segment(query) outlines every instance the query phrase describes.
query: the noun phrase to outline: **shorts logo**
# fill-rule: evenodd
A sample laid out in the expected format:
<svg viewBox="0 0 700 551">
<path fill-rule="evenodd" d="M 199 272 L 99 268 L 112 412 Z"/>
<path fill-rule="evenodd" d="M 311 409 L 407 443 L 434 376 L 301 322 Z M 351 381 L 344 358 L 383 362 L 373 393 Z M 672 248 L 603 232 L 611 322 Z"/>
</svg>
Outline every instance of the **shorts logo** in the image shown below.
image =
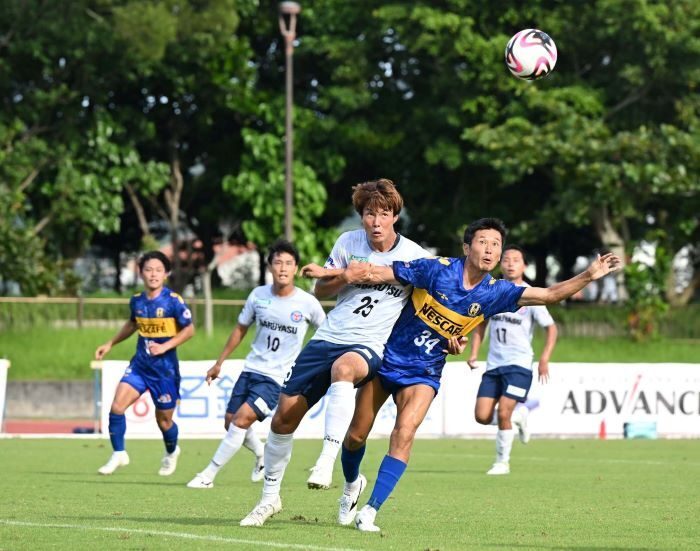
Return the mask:
<svg viewBox="0 0 700 551">
<path fill-rule="evenodd" d="M 468 311 L 468 315 L 471 317 L 475 317 L 481 312 L 481 308 L 480 304 L 476 303 L 472 303 L 469 307 Z"/>
<path fill-rule="evenodd" d="M 162 403 L 167 403 L 172 402 L 172 400 L 171 395 L 166 393 L 161 395 L 157 398 L 157 402 Z"/>
<path fill-rule="evenodd" d="M 302 321 L 303 319 L 303 315 L 301 311 L 293 311 L 290 316 L 291 321 L 298 323 Z"/>
<path fill-rule="evenodd" d="M 162 308 L 157 308 L 156 311 L 156 317 L 160 318 L 164 317 L 165 313 L 165 310 Z"/>
</svg>

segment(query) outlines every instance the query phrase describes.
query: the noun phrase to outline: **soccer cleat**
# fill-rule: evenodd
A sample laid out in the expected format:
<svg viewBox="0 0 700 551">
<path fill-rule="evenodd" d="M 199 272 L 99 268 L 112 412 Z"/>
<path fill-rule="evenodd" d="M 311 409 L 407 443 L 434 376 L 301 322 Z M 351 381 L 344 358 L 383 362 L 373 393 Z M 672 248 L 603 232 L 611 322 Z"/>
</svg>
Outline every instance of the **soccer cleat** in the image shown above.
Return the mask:
<svg viewBox="0 0 700 551">
<path fill-rule="evenodd" d="M 528 421 L 529 411 L 526 407 L 521 407 L 519 417 L 512 423 L 517 427 L 519 436 L 521 443 L 526 444 L 530 441 L 530 433 L 528 429 Z"/>
<path fill-rule="evenodd" d="M 317 463 L 311 470 L 311 473 L 307 480 L 307 485 L 309 489 L 329 489 L 332 483 L 333 467 L 332 463 L 329 467 Z"/>
<path fill-rule="evenodd" d="M 261 481 L 264 477 L 264 457 L 263 456 L 259 457 L 256 457 L 256 461 L 251 473 L 251 482 L 257 482 Z"/>
<path fill-rule="evenodd" d="M 159 475 L 164 476 L 168 476 L 172 475 L 175 471 L 177 465 L 177 461 L 181 451 L 179 446 L 177 446 L 174 452 L 170 453 L 171 454 L 166 453 L 163 457 L 161 463 L 161 467 L 158 472 Z"/>
<path fill-rule="evenodd" d="M 346 526 L 352 523 L 355 518 L 357 511 L 357 505 L 360 496 L 367 486 L 367 481 L 364 475 L 359 474 L 357 487 L 354 491 L 347 489 L 348 484 L 346 483 L 343 494 L 339 500 L 340 504 L 339 506 L 338 519 L 339 524 Z"/>
<path fill-rule="evenodd" d="M 365 505 L 357 514 L 354 521 L 357 529 L 366 532 L 379 532 L 380 528 L 374 524 L 376 518 L 377 510 L 369 505 Z"/>
<path fill-rule="evenodd" d="M 506 475 L 510 473 L 509 463 L 501 462 L 496 462 L 486 474 L 489 475 Z"/>
<path fill-rule="evenodd" d="M 260 501 L 251 512 L 244 518 L 240 522 L 240 526 L 263 526 L 267 519 L 278 513 L 282 510 L 282 504 L 281 499 L 278 495 L 276 501 L 273 503 L 264 504 Z"/>
<path fill-rule="evenodd" d="M 115 451 L 110 458 L 106 464 L 98 469 L 98 473 L 104 475 L 109 475 L 113 473 L 117 468 L 128 465 L 130 461 L 128 455 L 126 451 Z"/>
<path fill-rule="evenodd" d="M 189 488 L 200 489 L 209 489 L 214 487 L 213 481 L 206 477 L 202 473 L 198 473 L 186 486 Z"/>
</svg>

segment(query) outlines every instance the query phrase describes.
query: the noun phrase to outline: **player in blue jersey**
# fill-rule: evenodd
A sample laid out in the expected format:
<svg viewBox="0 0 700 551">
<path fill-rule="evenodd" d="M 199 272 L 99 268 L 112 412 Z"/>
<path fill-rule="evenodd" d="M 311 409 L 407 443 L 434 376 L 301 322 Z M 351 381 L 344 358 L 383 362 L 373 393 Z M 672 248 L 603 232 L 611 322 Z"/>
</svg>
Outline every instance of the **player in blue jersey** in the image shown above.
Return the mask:
<svg viewBox="0 0 700 551">
<path fill-rule="evenodd" d="M 375 518 L 378 510 L 388 497 L 406 469 L 416 431 L 422 422 L 440 386 L 440 378 L 448 351 L 462 351 L 466 345 L 465 336 L 485 319 L 501 312 L 514 311 L 524 306 L 556 303 L 572 295 L 591 281 L 598 279 L 620 267 L 619 258 L 611 254 L 596 259 L 585 272 L 548 288 L 520 287 L 504 280 L 495 280 L 488 274 L 499 262 L 506 232 L 503 222 L 492 218 L 482 218 L 469 225 L 464 234 L 464 258 L 444 258 L 420 259 L 409 262 L 395 262 L 389 267 L 352 263 L 341 275 L 347 282 L 397 282 L 414 287 L 411 299 L 404 308 L 386 344 L 383 362 L 377 377 L 358 392 L 355 413 L 343 444 L 341 459 L 346 482 L 340 502 L 339 523 L 348 525 L 354 520 L 358 530 L 376 532 Z M 382 462 L 369 502 L 355 516 L 355 508 L 364 487 L 364 477 L 359 472 L 367 438 L 377 413 L 389 395 L 393 395 L 397 408 L 395 427 L 391 434 L 389 451 Z M 339 277 L 338 270 L 328 270 L 328 277 Z"/>
<path fill-rule="evenodd" d="M 255 322 L 255 336 L 240 375 L 234 386 L 226 412 L 224 424 L 227 432 L 206 468 L 198 474 L 186 485 L 191 488 L 204 489 L 212 488 L 218 472 L 244 445 L 256 455 L 256 461 L 251 476 L 253 483 L 262 480 L 264 473 L 264 449 L 252 426 L 256 421 L 265 419 L 277 406 L 282 383 L 303 345 L 305 334 L 310 324 L 317 328 L 325 318 L 325 313 L 319 301 L 312 295 L 295 286 L 294 281 L 300 254 L 291 242 L 284 240 L 279 240 L 270 247 L 267 260 L 273 283 L 255 288 L 250 294 L 238 318 L 237 324 L 213 367 L 208 370 L 206 379 L 209 384 L 219 376 L 223 362 L 239 345 L 247 333 L 250 326 Z"/>
<path fill-rule="evenodd" d="M 496 461 L 486 474 L 493 475 L 507 475 L 510 471 L 510 455 L 514 438 L 513 424 L 517 427 L 521 442 L 526 443 L 530 440 L 527 422 L 529 411 L 526 404 L 533 377 L 532 364 L 534 353 L 531 345 L 535 323 L 543 327 L 546 333 L 546 339 L 538 364 L 538 375 L 540 383 L 546 383 L 549 376 L 549 360 L 557 340 L 557 327 L 545 306 L 524 307 L 513 313 L 498 314 L 477 328 L 472 334 L 471 353 L 468 363 L 473 370 L 476 366 L 476 359 L 488 323 L 489 335 L 489 349 L 486 368 L 477 395 L 475 418 L 480 424 L 495 424 L 499 427 L 496 436 Z M 523 278 L 527 263 L 524 250 L 516 245 L 506 245 L 501 260 L 501 270 L 504 278 L 518 286 L 529 287 Z"/>
<path fill-rule="evenodd" d="M 109 431 L 113 452 L 108 462 L 97 471 L 104 475 L 111 474 L 118 468 L 129 464 L 129 457 L 125 449 L 126 411 L 147 389 L 150 393 L 156 408 L 156 420 L 162 433 L 166 451 L 158 474 L 169 477 L 175 470 L 180 450 L 178 444 L 178 428 L 172 417 L 179 397 L 180 374 L 176 348 L 194 335 L 191 312 L 180 295 L 163 285 L 171 270 L 170 260 L 160 251 L 151 251 L 144 254 L 139 260 L 139 270 L 144 283 L 144 291 L 132 297 L 130 301 L 130 318 L 114 337 L 96 349 L 95 360 L 102 360 L 114 345 L 126 339 L 138 331 L 138 338 L 136 352 L 117 387 L 109 414 Z"/>
</svg>

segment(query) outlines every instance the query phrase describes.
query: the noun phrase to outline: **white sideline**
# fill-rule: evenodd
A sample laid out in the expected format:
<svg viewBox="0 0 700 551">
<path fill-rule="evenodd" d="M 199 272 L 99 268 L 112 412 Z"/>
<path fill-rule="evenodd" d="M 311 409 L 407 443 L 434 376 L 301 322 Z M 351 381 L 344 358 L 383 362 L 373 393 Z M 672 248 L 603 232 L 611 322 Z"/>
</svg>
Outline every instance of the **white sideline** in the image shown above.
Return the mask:
<svg viewBox="0 0 700 551">
<path fill-rule="evenodd" d="M 40 523 L 0 519 L 0 525 L 46 528 L 55 528 L 72 529 L 80 531 L 94 531 L 127 533 L 179 538 L 191 540 L 207 541 L 232 544 L 251 545 L 258 547 L 268 547 L 284 549 L 299 549 L 319 551 L 359 551 L 355 549 L 349 548 L 323 547 L 303 544 L 289 544 L 263 541 L 200 535 L 182 532 L 161 531 L 119 527 L 103 527 L 68 524 Z"/>
</svg>

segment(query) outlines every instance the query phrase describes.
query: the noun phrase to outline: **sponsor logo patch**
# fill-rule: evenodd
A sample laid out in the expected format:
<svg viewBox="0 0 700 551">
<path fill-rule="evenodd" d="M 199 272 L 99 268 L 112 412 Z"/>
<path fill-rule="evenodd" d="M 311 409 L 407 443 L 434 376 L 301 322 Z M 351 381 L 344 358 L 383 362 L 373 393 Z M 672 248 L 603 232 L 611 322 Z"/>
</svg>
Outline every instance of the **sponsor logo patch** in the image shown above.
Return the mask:
<svg viewBox="0 0 700 551">
<path fill-rule="evenodd" d="M 298 323 L 302 321 L 303 319 L 303 315 L 301 311 L 293 311 L 290 316 L 290 318 L 293 322 Z"/>
</svg>

